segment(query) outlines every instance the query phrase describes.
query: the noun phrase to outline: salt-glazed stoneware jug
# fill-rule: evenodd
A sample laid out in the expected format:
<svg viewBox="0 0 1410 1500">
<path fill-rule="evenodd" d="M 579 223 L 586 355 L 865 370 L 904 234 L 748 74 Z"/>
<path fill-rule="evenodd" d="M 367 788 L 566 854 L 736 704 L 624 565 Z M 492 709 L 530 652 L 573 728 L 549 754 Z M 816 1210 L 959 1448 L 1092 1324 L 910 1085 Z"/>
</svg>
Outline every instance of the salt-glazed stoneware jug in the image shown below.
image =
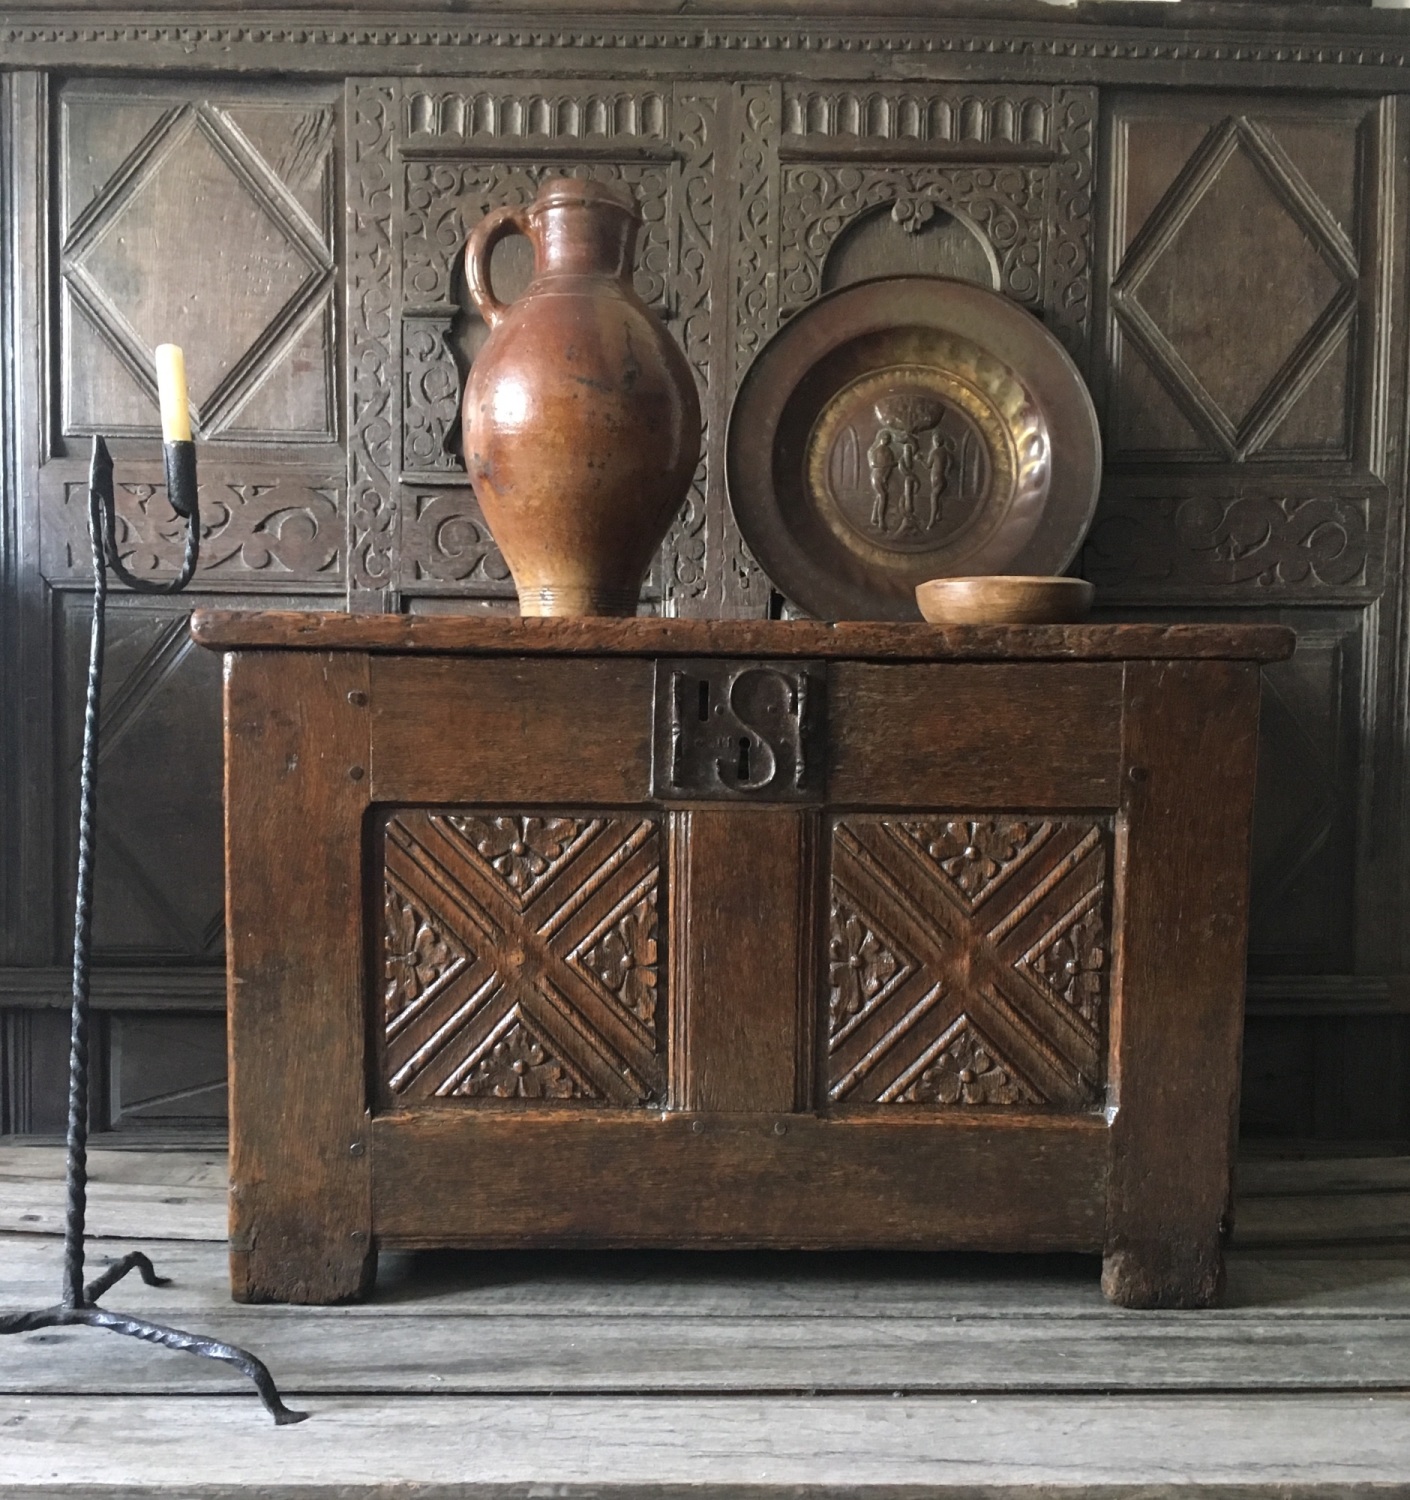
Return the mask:
<svg viewBox="0 0 1410 1500">
<path fill-rule="evenodd" d="M 633 289 L 632 274 L 640 216 L 628 191 L 594 181 L 555 179 L 544 182 L 531 206 L 494 209 L 475 227 L 465 248 L 467 279 L 472 302 L 492 332 L 470 370 L 462 405 L 466 465 L 484 516 L 513 574 L 523 616 L 633 615 L 645 572 L 687 490 L 698 460 L 701 434 L 699 401 L 692 373 L 680 349 Z M 524 293 L 508 306 L 495 297 L 490 278 L 490 255 L 497 241 L 520 232 L 533 243 L 535 272 Z"/>
</svg>

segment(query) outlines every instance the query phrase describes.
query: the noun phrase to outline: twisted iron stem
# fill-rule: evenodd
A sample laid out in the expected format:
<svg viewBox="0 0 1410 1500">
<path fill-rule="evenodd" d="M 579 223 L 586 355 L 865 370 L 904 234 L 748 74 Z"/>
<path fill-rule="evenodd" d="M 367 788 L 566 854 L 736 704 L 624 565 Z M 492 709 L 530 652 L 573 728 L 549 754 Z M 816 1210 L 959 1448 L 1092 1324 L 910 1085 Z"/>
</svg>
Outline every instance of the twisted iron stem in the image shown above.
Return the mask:
<svg viewBox="0 0 1410 1500">
<path fill-rule="evenodd" d="M 89 526 L 93 565 L 93 606 L 81 760 L 74 932 L 68 1117 L 66 1141 L 66 1207 L 62 1294 L 58 1305 L 39 1311 L 0 1316 L 0 1335 L 29 1332 L 48 1327 L 80 1325 L 101 1328 L 229 1364 L 249 1378 L 278 1426 L 298 1422 L 308 1415 L 284 1406 L 269 1370 L 257 1357 L 234 1346 L 100 1308 L 95 1300 L 135 1268 L 150 1287 L 169 1284 L 141 1251 L 129 1253 L 85 1287 L 83 1279 L 88 1174 L 90 985 L 92 901 L 96 851 L 95 838 L 96 791 L 108 568 L 135 592 L 172 595 L 189 585 L 199 557 L 200 521 L 196 496 L 168 496 L 187 522 L 183 563 L 177 576 L 161 584 L 136 577 L 122 564 L 117 548 L 112 460 L 103 437 L 95 437 L 89 479 Z"/>
</svg>

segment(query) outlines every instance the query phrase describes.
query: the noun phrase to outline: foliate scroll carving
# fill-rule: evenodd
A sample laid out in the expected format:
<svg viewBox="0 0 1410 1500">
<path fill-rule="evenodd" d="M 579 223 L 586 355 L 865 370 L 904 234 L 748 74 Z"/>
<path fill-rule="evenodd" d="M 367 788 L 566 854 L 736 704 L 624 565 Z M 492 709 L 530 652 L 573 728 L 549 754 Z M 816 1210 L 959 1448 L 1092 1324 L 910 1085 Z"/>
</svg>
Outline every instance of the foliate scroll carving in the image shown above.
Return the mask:
<svg viewBox="0 0 1410 1500">
<path fill-rule="evenodd" d="M 547 92 L 489 84 L 455 88 L 428 86 L 408 90 L 405 100 L 405 129 L 416 145 L 421 137 L 449 138 L 454 141 L 531 139 L 536 138 L 662 140 L 668 129 L 667 98 L 658 91 L 608 87 L 586 88 L 566 86 Z"/>
<path fill-rule="evenodd" d="M 688 361 L 695 374 L 701 399 L 702 431 L 701 458 L 682 509 L 673 524 L 663 547 L 662 594 L 675 602 L 698 598 L 706 591 L 709 570 L 707 562 L 709 499 L 711 491 L 722 488 L 718 477 L 712 483 L 710 473 L 712 442 L 709 390 L 715 298 L 713 285 L 718 97 L 716 90 L 682 90 L 676 95 L 676 139 L 682 156 L 676 184 L 676 264 L 674 284 L 678 332 Z"/>
<path fill-rule="evenodd" d="M 388 1099 L 591 1101 L 625 1106 L 647 1104 L 665 1095 L 665 1006 L 659 1002 L 659 935 L 662 905 L 661 842 L 657 819 L 479 810 L 429 812 L 406 810 L 387 817 L 383 840 L 384 964 L 386 991 L 381 1058 L 382 1089 Z"/>
<path fill-rule="evenodd" d="M 1044 311 L 1046 324 L 1063 342 L 1084 370 L 1089 353 L 1092 312 L 1093 180 L 1093 142 L 1096 112 L 1095 90 L 1062 87 L 1056 91 L 1055 114 L 1058 158 L 1050 173 L 1050 202 L 1045 263 Z"/>
<path fill-rule="evenodd" d="M 827 1095 L 832 1104 L 859 1104 L 1086 1109 L 1101 1103 L 1107 990 L 1107 892 L 1111 857 L 1109 825 L 1103 820 L 934 815 L 927 818 L 847 816 L 833 823 L 827 1026 Z"/>
<path fill-rule="evenodd" d="M 736 246 L 733 261 L 735 281 L 733 295 L 736 342 L 735 378 L 737 383 L 762 344 L 776 330 L 778 315 L 777 278 L 778 186 L 774 153 L 770 146 L 778 125 L 777 95 L 770 86 L 745 86 L 739 90 L 736 105 L 740 114 L 736 169 Z"/>
<path fill-rule="evenodd" d="M 962 167 L 807 164 L 783 167 L 780 274 L 784 312 L 796 312 L 820 295 L 825 258 L 843 230 L 869 209 L 901 203 L 899 223 L 908 224 L 928 203 L 975 225 L 985 236 L 999 265 L 1001 290 L 1035 309 L 1043 305 L 1047 167 Z"/>
<path fill-rule="evenodd" d="M 403 497 L 401 577 L 402 587 L 475 584 L 488 586 L 476 592 L 512 592 L 510 572 L 486 525 L 471 492 L 463 487 L 429 492 L 408 491 Z"/>
<path fill-rule="evenodd" d="M 1054 105 L 1051 89 L 1016 90 L 1009 86 L 980 86 L 918 91 L 914 86 L 873 84 L 858 86 L 787 84 L 783 95 L 783 130 L 787 136 L 812 136 L 896 144 L 1016 147 L 1041 151 L 1052 142 Z"/>
<path fill-rule="evenodd" d="M 202 522 L 199 573 L 202 587 L 283 588 L 299 585 L 336 586 L 341 580 L 345 533 L 342 486 L 332 479 L 322 483 L 273 472 L 243 479 L 202 481 L 199 492 Z M 166 577 L 179 567 L 185 544 L 185 521 L 172 512 L 163 482 L 129 479 L 115 484 L 115 542 L 124 566 L 139 577 Z M 87 481 L 65 481 L 58 506 L 44 506 L 41 519 L 44 576 L 57 582 L 91 576 Z"/>
<path fill-rule="evenodd" d="M 347 180 L 347 322 L 349 410 L 348 588 L 350 605 L 376 608 L 392 585 L 397 547 L 398 508 L 393 490 L 396 442 L 402 419 L 393 341 L 394 297 L 397 250 L 392 226 L 394 206 L 392 146 L 397 114 L 398 84 L 372 80 L 350 83 Z"/>
<path fill-rule="evenodd" d="M 444 472 L 464 476 L 464 465 L 457 453 L 450 452 L 446 441 L 458 423 L 461 389 L 460 375 L 446 340 L 452 321 L 447 317 L 430 319 L 405 319 L 402 326 L 402 372 L 403 396 L 402 470 L 418 473 Z"/>
<path fill-rule="evenodd" d="M 1379 585 L 1384 553 L 1384 506 L 1374 507 L 1365 496 L 1304 498 L 1245 495 L 1172 499 L 1134 497 L 1104 501 L 1084 553 L 1084 573 L 1109 592 L 1143 596 L 1226 595 L 1360 596 Z"/>
</svg>

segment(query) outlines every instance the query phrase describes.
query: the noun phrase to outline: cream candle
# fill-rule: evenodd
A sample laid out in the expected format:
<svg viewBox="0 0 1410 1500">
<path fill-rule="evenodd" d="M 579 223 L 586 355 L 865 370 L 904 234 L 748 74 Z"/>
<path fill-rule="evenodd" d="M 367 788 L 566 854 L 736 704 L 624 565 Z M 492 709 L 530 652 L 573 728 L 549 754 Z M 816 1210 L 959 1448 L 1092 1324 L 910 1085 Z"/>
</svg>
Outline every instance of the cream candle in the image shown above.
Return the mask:
<svg viewBox="0 0 1410 1500">
<path fill-rule="evenodd" d="M 192 438 L 183 348 L 172 344 L 161 344 L 155 350 L 157 380 L 164 442 L 190 442 Z"/>
</svg>

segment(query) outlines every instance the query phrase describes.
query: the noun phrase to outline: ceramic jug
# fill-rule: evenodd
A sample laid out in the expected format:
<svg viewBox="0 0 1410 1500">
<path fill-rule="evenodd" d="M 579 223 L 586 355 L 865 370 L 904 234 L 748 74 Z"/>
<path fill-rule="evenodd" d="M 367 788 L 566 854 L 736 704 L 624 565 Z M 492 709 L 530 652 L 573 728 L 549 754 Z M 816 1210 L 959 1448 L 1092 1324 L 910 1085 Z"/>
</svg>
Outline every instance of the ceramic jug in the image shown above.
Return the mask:
<svg viewBox="0 0 1410 1500">
<path fill-rule="evenodd" d="M 464 454 L 481 511 L 514 577 L 523 616 L 633 615 L 644 575 L 690 484 L 700 452 L 700 410 L 694 377 L 680 349 L 633 289 L 632 274 L 640 215 L 626 190 L 592 181 L 557 179 L 544 182 L 531 206 L 497 208 L 480 221 L 467 242 L 465 260 L 470 298 L 492 332 L 471 366 L 463 401 Z M 523 294 L 507 306 L 496 297 L 490 279 L 490 254 L 499 239 L 522 232 L 533 243 L 535 274 Z"/>
</svg>

